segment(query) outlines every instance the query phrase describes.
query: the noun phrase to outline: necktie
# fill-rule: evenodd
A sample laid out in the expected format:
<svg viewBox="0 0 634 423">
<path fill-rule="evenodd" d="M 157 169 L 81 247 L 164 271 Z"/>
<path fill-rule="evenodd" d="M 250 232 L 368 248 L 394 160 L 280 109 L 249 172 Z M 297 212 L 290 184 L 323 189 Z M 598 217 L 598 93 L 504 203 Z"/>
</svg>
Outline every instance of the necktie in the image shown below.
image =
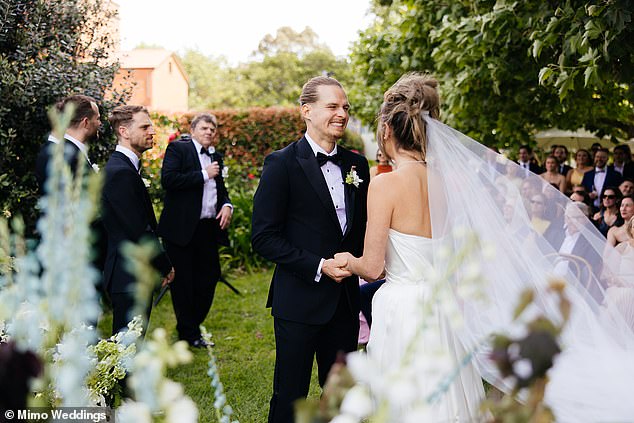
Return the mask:
<svg viewBox="0 0 634 423">
<path fill-rule="evenodd" d="M 603 173 L 607 172 L 605 170 L 605 168 L 603 169 L 597 169 L 596 168 L 595 173 Z"/>
<path fill-rule="evenodd" d="M 319 165 L 321 167 L 329 161 L 337 165 L 337 166 L 341 166 L 341 157 L 338 153 L 333 155 L 326 155 L 322 153 L 318 152 L 316 157 Z"/>
<path fill-rule="evenodd" d="M 210 157 L 211 157 L 212 153 L 209 152 L 205 147 L 201 147 L 200 154 L 205 154 Z"/>
</svg>

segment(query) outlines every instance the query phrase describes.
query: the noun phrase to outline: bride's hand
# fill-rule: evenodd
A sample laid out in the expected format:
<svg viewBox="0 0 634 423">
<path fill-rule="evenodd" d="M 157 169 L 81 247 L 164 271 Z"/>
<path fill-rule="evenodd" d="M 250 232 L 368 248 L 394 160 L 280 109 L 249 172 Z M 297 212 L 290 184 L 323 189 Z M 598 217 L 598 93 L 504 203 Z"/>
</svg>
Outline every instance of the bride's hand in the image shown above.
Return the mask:
<svg viewBox="0 0 634 423">
<path fill-rule="evenodd" d="M 344 253 L 338 253 L 334 255 L 334 260 L 336 265 L 339 267 L 348 271 L 350 271 L 349 264 L 350 258 L 354 258 L 351 254 L 347 252 L 342 252 Z"/>
</svg>

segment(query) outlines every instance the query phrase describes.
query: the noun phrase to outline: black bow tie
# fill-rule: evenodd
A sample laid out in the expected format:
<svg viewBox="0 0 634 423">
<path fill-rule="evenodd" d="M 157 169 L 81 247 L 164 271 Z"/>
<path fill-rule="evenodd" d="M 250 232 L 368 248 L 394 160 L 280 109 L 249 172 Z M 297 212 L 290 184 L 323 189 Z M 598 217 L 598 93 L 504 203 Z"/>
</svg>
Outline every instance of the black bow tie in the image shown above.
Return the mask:
<svg viewBox="0 0 634 423">
<path fill-rule="evenodd" d="M 337 165 L 337 166 L 341 166 L 342 162 L 341 155 L 340 157 L 339 153 L 332 155 L 326 155 L 322 153 L 318 152 L 316 157 L 319 165 L 321 167 L 329 161 Z"/>
<path fill-rule="evenodd" d="M 596 168 L 595 173 L 606 173 L 605 167 L 604 169 L 597 169 Z"/>
<path fill-rule="evenodd" d="M 205 154 L 210 157 L 211 157 L 213 153 L 210 153 L 205 147 L 201 147 L 200 152 L 200 154 Z"/>
</svg>

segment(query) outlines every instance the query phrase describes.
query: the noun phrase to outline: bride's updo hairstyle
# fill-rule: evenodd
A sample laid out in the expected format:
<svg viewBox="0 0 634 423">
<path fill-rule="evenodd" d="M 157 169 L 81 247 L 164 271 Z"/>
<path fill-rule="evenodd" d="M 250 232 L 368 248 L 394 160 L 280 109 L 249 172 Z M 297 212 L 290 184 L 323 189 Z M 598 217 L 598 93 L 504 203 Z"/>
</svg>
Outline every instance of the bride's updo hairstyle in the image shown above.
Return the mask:
<svg viewBox="0 0 634 423">
<path fill-rule="evenodd" d="M 378 117 L 377 139 L 380 149 L 385 152 L 383 144 L 384 124 L 386 123 L 392 128 L 396 144 L 396 149 L 414 152 L 421 155 L 424 161 L 426 154 L 426 124 L 423 116 L 423 112 L 428 112 L 431 118 L 439 119 L 439 106 L 440 102 L 437 88 L 438 84 L 437 80 L 427 74 L 409 73 L 402 76 L 384 95 L 384 100 L 381 106 Z"/>
</svg>

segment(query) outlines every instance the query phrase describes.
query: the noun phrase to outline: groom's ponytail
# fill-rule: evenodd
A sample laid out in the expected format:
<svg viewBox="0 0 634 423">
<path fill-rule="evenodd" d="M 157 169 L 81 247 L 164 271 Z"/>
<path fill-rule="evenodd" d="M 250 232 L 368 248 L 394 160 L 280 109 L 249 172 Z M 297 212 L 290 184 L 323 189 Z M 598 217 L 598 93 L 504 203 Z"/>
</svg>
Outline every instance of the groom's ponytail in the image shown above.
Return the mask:
<svg viewBox="0 0 634 423">
<path fill-rule="evenodd" d="M 384 101 L 381 107 L 378 118 L 379 122 L 377 136 L 379 144 L 382 145 L 383 129 L 383 123 L 387 123 L 392 129 L 399 148 L 409 151 L 420 153 L 423 160 L 425 159 L 427 142 L 426 135 L 426 125 L 423 114 L 428 113 L 434 119 L 439 119 L 439 107 L 440 103 L 438 91 L 438 82 L 432 76 L 410 73 L 401 77 L 384 95 Z"/>
</svg>

